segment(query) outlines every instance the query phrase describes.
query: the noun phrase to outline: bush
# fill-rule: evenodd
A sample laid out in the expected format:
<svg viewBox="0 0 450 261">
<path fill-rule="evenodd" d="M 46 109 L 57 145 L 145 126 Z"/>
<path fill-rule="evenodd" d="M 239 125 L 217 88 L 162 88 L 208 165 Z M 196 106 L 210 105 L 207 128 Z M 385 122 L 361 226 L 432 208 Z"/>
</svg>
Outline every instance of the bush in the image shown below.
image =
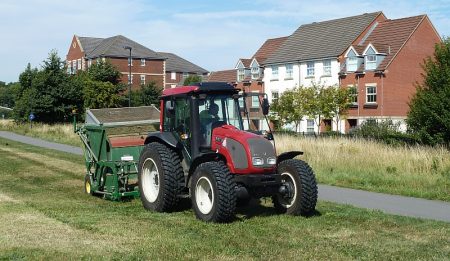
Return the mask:
<svg viewBox="0 0 450 261">
<path fill-rule="evenodd" d="M 375 140 L 383 142 L 387 144 L 394 145 L 413 145 L 419 143 L 419 139 L 413 134 L 409 133 L 403 133 L 399 131 L 399 123 L 395 123 L 391 120 L 385 120 L 377 122 L 375 119 L 369 119 L 358 127 L 351 130 L 349 136 Z"/>
</svg>

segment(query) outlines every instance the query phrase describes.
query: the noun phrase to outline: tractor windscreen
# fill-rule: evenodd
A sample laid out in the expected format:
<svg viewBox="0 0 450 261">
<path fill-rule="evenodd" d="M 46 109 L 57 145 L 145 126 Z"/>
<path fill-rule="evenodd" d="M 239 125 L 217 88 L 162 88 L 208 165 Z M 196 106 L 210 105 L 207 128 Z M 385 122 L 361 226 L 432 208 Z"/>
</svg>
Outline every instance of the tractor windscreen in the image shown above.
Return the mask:
<svg viewBox="0 0 450 261">
<path fill-rule="evenodd" d="M 243 121 L 244 130 L 256 133 L 257 134 L 266 134 L 271 132 L 269 125 L 268 120 L 266 116 L 263 112 L 263 107 L 264 93 L 254 92 L 244 92 L 239 95 L 239 105 Z"/>
<path fill-rule="evenodd" d="M 214 123 L 215 126 L 227 124 L 232 125 L 239 129 L 243 130 L 242 120 L 237 99 L 229 95 L 217 95 L 211 94 L 204 97 L 200 97 L 199 108 L 199 116 L 201 125 L 205 125 Z"/>
</svg>

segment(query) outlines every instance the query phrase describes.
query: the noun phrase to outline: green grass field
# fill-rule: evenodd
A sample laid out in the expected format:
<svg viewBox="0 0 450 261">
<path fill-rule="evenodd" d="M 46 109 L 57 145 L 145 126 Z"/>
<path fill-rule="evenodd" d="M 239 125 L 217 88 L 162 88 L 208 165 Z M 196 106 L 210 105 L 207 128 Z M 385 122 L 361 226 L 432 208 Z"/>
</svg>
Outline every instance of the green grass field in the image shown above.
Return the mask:
<svg viewBox="0 0 450 261">
<path fill-rule="evenodd" d="M 450 260 L 450 224 L 441 222 L 394 216 L 320 201 L 317 207 L 318 214 L 310 218 L 276 215 L 269 201 L 262 200 L 261 204 L 241 209 L 236 220 L 229 224 L 207 224 L 196 220 L 191 209 L 187 207 L 173 213 L 155 213 L 144 210 L 139 200 L 124 202 L 112 202 L 84 194 L 83 189 L 84 166 L 82 157 L 34 147 L 0 139 L 0 223 L 0 259 L 37 259 L 46 260 L 91 259 L 198 260 L 301 260 L 353 260 Z"/>
</svg>

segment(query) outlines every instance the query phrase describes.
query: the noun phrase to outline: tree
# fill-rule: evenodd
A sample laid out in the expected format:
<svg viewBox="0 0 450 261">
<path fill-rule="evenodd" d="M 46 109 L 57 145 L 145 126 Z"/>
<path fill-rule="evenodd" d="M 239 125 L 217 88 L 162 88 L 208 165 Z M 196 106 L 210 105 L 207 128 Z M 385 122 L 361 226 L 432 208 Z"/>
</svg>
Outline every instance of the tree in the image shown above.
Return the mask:
<svg viewBox="0 0 450 261">
<path fill-rule="evenodd" d="M 92 64 L 89 68 L 87 72 L 90 79 L 94 81 L 106 82 L 110 82 L 111 84 L 115 85 L 119 84 L 121 77 L 122 74 L 118 71 L 116 67 L 106 60 L 106 61 L 99 60 L 98 62 Z"/>
<path fill-rule="evenodd" d="M 73 108 L 82 106 L 82 94 L 80 89 L 73 85 L 69 75 L 66 73 L 64 63 L 58 55 L 56 51 L 51 51 L 48 58 L 44 61 L 41 70 L 34 69 L 28 64 L 27 68 L 19 77 L 20 86 L 15 90 L 16 104 L 14 108 L 14 118 L 17 120 L 27 120 L 29 114 L 32 112 L 36 115 L 36 119 L 43 122 L 59 122 L 66 121 L 69 117 Z"/>
<path fill-rule="evenodd" d="M 159 103 L 159 98 L 162 94 L 163 89 L 162 87 L 158 87 L 155 82 L 151 82 L 147 84 L 142 86 L 140 90 L 132 91 L 131 95 L 132 101 L 132 105 L 135 106 L 148 106 L 154 104 L 154 105 Z"/>
<path fill-rule="evenodd" d="M 305 105 L 305 101 L 307 89 L 300 87 L 285 91 L 271 106 L 273 111 L 276 112 L 276 117 L 272 117 L 272 119 L 279 119 L 283 125 L 289 123 L 294 123 L 296 132 L 300 123 L 306 113 Z"/>
<path fill-rule="evenodd" d="M 120 94 L 120 90 L 114 85 L 110 82 L 94 81 L 88 78 L 84 83 L 83 93 L 84 95 L 84 107 L 92 109 L 101 108 L 106 108 L 117 107 L 122 102 L 122 98 Z"/>
<path fill-rule="evenodd" d="M 186 78 L 185 79 L 183 85 L 186 86 L 190 85 L 194 83 L 198 83 L 202 82 L 202 77 L 198 75 L 191 75 Z"/>
<path fill-rule="evenodd" d="M 450 144 L 450 52 L 450 38 L 445 38 L 443 42 L 436 45 L 434 55 L 425 60 L 423 66 L 424 71 L 423 75 L 424 79 L 422 83 L 417 83 L 416 88 L 417 92 L 410 102 L 410 109 L 407 120 L 409 130 L 418 135 L 419 139 L 424 143 L 433 145 L 438 144 Z"/>
<path fill-rule="evenodd" d="M 336 86 L 332 87 L 330 87 L 333 91 L 333 101 L 334 109 L 332 113 L 337 127 L 337 131 L 339 132 L 339 124 L 342 117 L 347 115 L 349 109 L 351 105 L 350 96 L 351 94 L 350 89 Z"/>
<path fill-rule="evenodd" d="M 0 83 L 0 106 L 2 106 L 10 108 L 14 107 L 15 101 L 14 92 L 18 87 L 19 83 L 15 83 L 3 84 L 2 86 Z"/>
</svg>

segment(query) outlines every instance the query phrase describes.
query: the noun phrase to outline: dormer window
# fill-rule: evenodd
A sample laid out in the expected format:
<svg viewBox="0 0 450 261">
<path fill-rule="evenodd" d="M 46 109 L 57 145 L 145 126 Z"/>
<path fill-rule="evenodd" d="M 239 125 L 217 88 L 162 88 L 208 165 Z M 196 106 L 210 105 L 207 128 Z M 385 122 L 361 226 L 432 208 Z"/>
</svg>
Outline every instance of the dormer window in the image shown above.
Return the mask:
<svg viewBox="0 0 450 261">
<path fill-rule="evenodd" d="M 372 44 L 369 44 L 364 53 L 362 54 L 365 55 L 365 70 L 375 70 L 377 66 L 377 52 L 373 46 Z"/>
<path fill-rule="evenodd" d="M 238 69 L 238 81 L 240 82 L 244 80 L 245 74 L 245 69 Z"/>
<path fill-rule="evenodd" d="M 356 56 L 352 56 L 354 57 L 348 57 L 347 60 L 347 71 L 353 72 L 357 70 L 358 62 L 358 60 Z"/>
<path fill-rule="evenodd" d="M 260 77 L 259 68 L 260 67 L 255 67 L 257 66 L 253 67 L 252 66 L 251 71 L 252 79 L 254 80 L 259 78 Z"/>
<path fill-rule="evenodd" d="M 376 67 L 377 62 L 376 59 L 377 61 L 377 56 L 375 55 L 367 55 L 366 57 L 365 66 L 366 70 L 375 70 L 377 66 Z"/>
</svg>

